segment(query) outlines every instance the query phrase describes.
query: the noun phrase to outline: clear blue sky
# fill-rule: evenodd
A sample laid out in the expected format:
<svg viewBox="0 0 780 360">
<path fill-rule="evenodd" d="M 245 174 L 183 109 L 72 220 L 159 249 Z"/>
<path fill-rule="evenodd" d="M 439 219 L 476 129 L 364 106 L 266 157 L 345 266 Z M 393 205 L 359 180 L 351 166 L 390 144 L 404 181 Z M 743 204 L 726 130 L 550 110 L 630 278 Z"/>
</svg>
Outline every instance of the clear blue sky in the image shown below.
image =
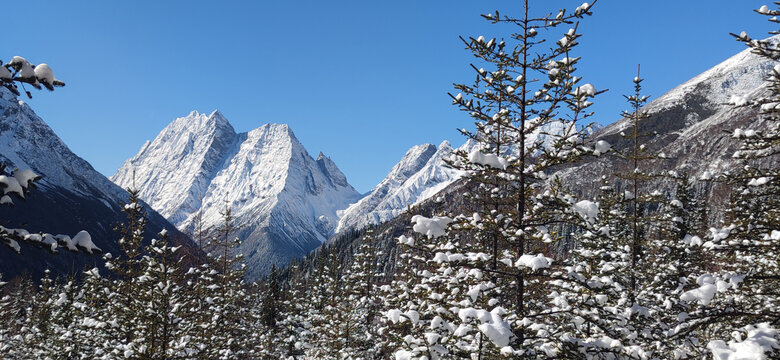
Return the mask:
<svg viewBox="0 0 780 360">
<path fill-rule="evenodd" d="M 455 82 L 471 82 L 473 74 L 468 65 L 472 58 L 463 48 L 457 35 L 505 36 L 513 29 L 489 24 L 478 15 L 497 9 L 506 14 L 520 14 L 521 1 L 441 1 L 427 0 L 365 1 L 47 1 L 17 1 L 4 19 L 3 61 L 19 54 L 34 63 L 47 62 L 67 86 L 53 93 L 37 92 L 28 102 L 75 152 L 108 176 L 173 119 L 195 110 L 207 113 L 218 108 L 239 131 L 247 131 L 268 122 L 287 123 L 314 157 L 320 150 L 332 158 L 361 193 L 370 190 L 412 145 L 428 142 L 437 144 L 446 138 L 458 146 L 464 141 L 455 129 L 471 125 L 470 119 L 452 106 L 446 94 Z M 744 48 L 727 35 L 744 30 L 763 38 L 771 26 L 751 10 L 765 3 L 749 0 L 680 0 L 670 1 L 600 0 L 594 8 L 594 16 L 581 23 L 580 75 L 600 89 L 611 89 L 596 100 L 597 122 L 612 123 L 625 106 L 621 95 L 630 91 L 637 62 L 642 64 L 647 93 L 654 98 Z M 575 7 L 584 1 L 533 0 L 531 7 L 565 6 Z"/>
</svg>

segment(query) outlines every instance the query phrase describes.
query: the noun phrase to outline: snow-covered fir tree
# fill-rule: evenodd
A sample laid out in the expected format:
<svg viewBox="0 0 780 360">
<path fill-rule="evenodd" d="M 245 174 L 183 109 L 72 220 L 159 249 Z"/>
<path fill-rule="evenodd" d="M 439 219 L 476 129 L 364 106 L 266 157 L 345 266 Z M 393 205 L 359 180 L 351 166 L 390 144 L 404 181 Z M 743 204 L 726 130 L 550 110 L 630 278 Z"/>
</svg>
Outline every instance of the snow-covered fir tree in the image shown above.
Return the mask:
<svg viewBox="0 0 780 360">
<path fill-rule="evenodd" d="M 363 237 L 357 250 L 353 255 L 352 264 L 346 270 L 344 274 L 342 301 L 337 302 L 337 307 L 343 315 L 343 321 L 338 325 L 341 339 L 343 339 L 339 359 L 374 359 L 378 357 L 379 351 L 377 344 L 377 322 L 379 315 L 379 291 L 376 261 L 378 251 L 373 231 L 369 229 Z"/>
<path fill-rule="evenodd" d="M 291 266 L 290 275 L 290 281 L 282 299 L 281 312 L 278 323 L 278 334 L 268 334 L 268 336 L 274 336 L 279 339 L 276 343 L 276 353 L 279 358 L 299 358 L 303 356 L 304 350 L 308 347 L 311 336 L 310 328 L 311 324 L 307 319 L 307 306 L 308 300 L 307 296 L 305 279 L 302 273 L 300 264 L 295 263 Z"/>
<path fill-rule="evenodd" d="M 312 336 L 310 344 L 305 350 L 307 358 L 336 358 L 340 349 L 339 345 L 343 345 L 343 339 L 340 335 L 338 328 L 343 319 L 336 306 L 337 302 L 342 299 L 338 297 L 341 292 L 340 273 L 338 253 L 335 249 L 328 247 L 318 249 L 317 264 L 311 276 L 308 297 L 307 322 L 311 324 L 311 332 Z"/>
<path fill-rule="evenodd" d="M 498 13 L 483 15 L 489 22 L 516 26 L 516 32 L 508 39 L 477 37 L 462 40 L 480 63 L 472 65 L 477 79 L 473 85 L 455 85 L 460 94 L 451 95 L 454 104 L 470 115 L 475 121 L 476 131 L 462 131 L 476 144 L 472 151 L 458 153 L 451 165 L 468 171 L 475 188 L 474 195 L 483 205 L 476 212 L 453 217 L 413 218 L 415 230 L 423 234 L 415 241 L 427 265 L 421 267 L 417 303 L 386 311 L 391 320 L 407 319 L 413 328 L 419 322 L 420 332 L 395 353 L 400 358 L 436 358 L 492 356 L 496 355 L 531 358 L 563 357 L 573 341 L 563 335 L 559 313 L 549 295 L 550 268 L 553 245 L 560 237 L 554 226 L 558 224 L 557 213 L 570 206 L 555 189 L 546 188 L 546 170 L 596 150 L 584 144 L 581 123 L 589 116 L 590 98 L 598 93 L 593 85 L 581 83 L 581 78 L 574 75 L 578 61 L 573 52 L 581 36 L 577 31 L 578 21 L 590 13 L 592 4 L 584 4 L 570 12 L 563 10 L 537 17 L 530 14 L 529 1 L 524 1 L 524 15 L 518 18 L 503 16 Z M 557 138 L 550 148 L 543 147 L 531 137 L 552 123 L 561 123 L 566 130 L 561 134 L 548 134 Z M 551 49 L 542 44 L 559 31 L 562 36 Z M 451 221 L 450 232 L 444 230 Z"/>
<path fill-rule="evenodd" d="M 234 251 L 239 243 L 239 238 L 232 237 L 235 230 L 231 208 L 227 202 L 222 212 L 223 221 L 212 244 L 216 255 L 213 259 L 213 265 L 218 271 L 213 275 L 215 282 L 209 285 L 210 290 L 213 290 L 208 299 L 208 313 L 211 317 L 207 325 L 210 331 L 205 348 L 205 356 L 214 359 L 232 359 L 246 356 L 247 349 L 252 346 L 246 342 L 250 338 L 245 325 L 241 320 L 247 317 L 247 294 L 243 281 L 245 273 L 245 266 L 242 261 L 242 256 Z"/>
</svg>

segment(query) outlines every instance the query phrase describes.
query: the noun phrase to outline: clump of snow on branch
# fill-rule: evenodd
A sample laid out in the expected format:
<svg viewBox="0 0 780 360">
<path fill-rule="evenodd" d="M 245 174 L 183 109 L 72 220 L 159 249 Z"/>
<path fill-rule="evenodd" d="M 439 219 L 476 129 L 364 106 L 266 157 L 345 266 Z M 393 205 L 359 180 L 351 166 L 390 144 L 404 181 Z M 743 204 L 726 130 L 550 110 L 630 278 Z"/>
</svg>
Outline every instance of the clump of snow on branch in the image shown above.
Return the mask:
<svg viewBox="0 0 780 360">
<path fill-rule="evenodd" d="M 515 265 L 517 267 L 524 267 L 529 268 L 534 271 L 545 268 L 549 268 L 553 261 L 551 258 L 546 257 L 542 254 L 532 255 L 527 254 L 520 256 Z"/>
<path fill-rule="evenodd" d="M 94 250 L 101 251 L 101 249 L 94 244 L 90 235 L 87 231 L 82 230 L 73 237 L 72 240 L 75 244 L 85 249 L 88 253 L 92 254 Z"/>
<path fill-rule="evenodd" d="M 573 210 L 583 218 L 590 222 L 595 220 L 599 213 L 599 204 L 588 200 L 582 200 L 573 205 Z"/>
<path fill-rule="evenodd" d="M 597 141 L 594 147 L 594 155 L 598 156 L 606 153 L 610 151 L 611 147 L 611 144 L 603 140 L 598 140 L 600 141 Z"/>
<path fill-rule="evenodd" d="M 4 65 L 0 66 L 0 84 L 16 95 L 21 95 L 15 83 L 29 84 L 38 90 L 44 87 L 51 91 L 56 87 L 65 85 L 65 83 L 56 78 L 53 71 L 49 65 L 44 63 L 37 65 L 33 64 L 23 57 L 19 56 L 14 56 L 9 62 Z M 32 96 L 27 92 L 28 97 Z"/>
<path fill-rule="evenodd" d="M 437 217 L 429 218 L 419 215 L 414 215 L 411 220 L 414 225 L 413 230 L 418 233 L 425 235 L 430 238 L 437 238 L 445 234 L 447 225 L 453 221 L 453 219 L 446 217 Z"/>
<path fill-rule="evenodd" d="M 506 159 L 495 154 L 490 154 L 484 153 L 478 149 L 473 149 L 468 155 L 468 160 L 472 163 L 490 167 L 505 170 L 508 166 L 508 162 Z"/>
<path fill-rule="evenodd" d="M 722 293 L 727 291 L 730 289 L 736 289 L 743 280 L 744 276 L 732 274 L 728 275 L 727 281 L 719 278 L 711 274 L 704 274 L 699 276 L 696 281 L 700 288 L 693 289 L 685 292 L 679 297 L 683 301 L 689 302 L 696 301 L 702 305 L 709 305 L 717 293 Z"/>
<path fill-rule="evenodd" d="M 767 354 L 774 350 L 780 349 L 780 342 L 778 342 L 778 330 L 774 328 L 768 323 L 762 323 L 755 325 L 750 325 L 743 327 L 747 335 L 744 339 L 731 340 L 727 343 L 722 340 L 713 340 L 708 343 L 707 347 L 710 351 L 714 360 L 747 360 L 751 359 L 758 360 L 768 359 Z"/>
</svg>

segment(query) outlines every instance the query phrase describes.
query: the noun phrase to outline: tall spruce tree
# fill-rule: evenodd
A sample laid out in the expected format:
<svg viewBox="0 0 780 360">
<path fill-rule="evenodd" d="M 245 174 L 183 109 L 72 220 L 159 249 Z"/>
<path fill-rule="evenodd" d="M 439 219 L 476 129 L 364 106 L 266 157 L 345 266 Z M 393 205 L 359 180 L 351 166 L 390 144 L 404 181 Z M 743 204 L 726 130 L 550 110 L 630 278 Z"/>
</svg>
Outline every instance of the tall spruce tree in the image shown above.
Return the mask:
<svg viewBox="0 0 780 360">
<path fill-rule="evenodd" d="M 308 315 L 307 321 L 311 324 L 311 346 L 306 349 L 306 358 L 336 358 L 343 344 L 343 340 L 337 328 L 342 325 L 343 319 L 336 306 L 337 302 L 341 300 L 339 296 L 342 292 L 339 255 L 334 247 L 326 247 L 318 250 L 316 267 L 311 276 L 310 281 L 312 285 L 310 289 Z"/>
</svg>

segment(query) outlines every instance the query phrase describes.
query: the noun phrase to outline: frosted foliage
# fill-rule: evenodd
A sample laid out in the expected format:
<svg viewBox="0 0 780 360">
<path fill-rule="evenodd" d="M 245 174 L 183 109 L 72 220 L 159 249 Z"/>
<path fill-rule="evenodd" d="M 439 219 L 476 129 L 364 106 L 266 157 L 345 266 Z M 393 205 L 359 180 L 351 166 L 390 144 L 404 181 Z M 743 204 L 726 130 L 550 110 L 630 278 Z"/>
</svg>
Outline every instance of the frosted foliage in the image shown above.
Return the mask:
<svg viewBox="0 0 780 360">
<path fill-rule="evenodd" d="M 22 78 L 35 78 L 35 71 L 32 64 L 24 58 L 20 56 L 14 56 L 9 64 L 13 66 L 20 66 L 20 71 L 19 76 Z"/>
<path fill-rule="evenodd" d="M 703 305 L 709 305 L 713 298 L 718 288 L 714 284 L 707 283 L 699 287 L 699 288 L 687 291 L 680 296 L 680 299 L 684 301 L 697 301 Z"/>
<path fill-rule="evenodd" d="M 22 187 L 27 188 L 31 182 L 41 177 L 36 174 L 30 169 L 18 169 L 13 172 L 13 177 L 17 180 Z"/>
<path fill-rule="evenodd" d="M 52 70 L 48 64 L 40 64 L 35 67 L 34 72 L 35 76 L 39 81 L 49 83 L 54 83 L 55 79 L 54 74 Z"/>
<path fill-rule="evenodd" d="M 607 142 L 603 140 L 598 140 L 595 145 L 594 154 L 598 156 L 599 155 L 607 153 L 611 148 L 611 145 Z"/>
<path fill-rule="evenodd" d="M 552 259 L 545 256 L 541 254 L 534 255 L 524 254 L 517 260 L 516 265 L 518 267 L 524 267 L 529 268 L 534 271 L 536 271 L 540 269 L 549 268 L 552 263 Z"/>
<path fill-rule="evenodd" d="M 12 79 L 12 75 L 10 71 L 7 68 L 0 66 L 0 80 L 5 81 L 11 81 Z"/>
<path fill-rule="evenodd" d="M 72 242 L 81 247 L 85 249 L 90 255 L 95 250 L 100 250 L 92 241 L 91 235 L 87 232 L 82 230 L 78 233 L 72 238 Z"/>
<path fill-rule="evenodd" d="M 0 175 L 0 184 L 3 188 L 3 194 L 15 194 L 20 197 L 24 199 L 24 194 L 23 189 L 16 178 L 3 175 Z"/>
<path fill-rule="evenodd" d="M 399 350 L 394 354 L 395 360 L 411 360 L 412 358 L 412 353 L 406 350 Z"/>
</svg>

